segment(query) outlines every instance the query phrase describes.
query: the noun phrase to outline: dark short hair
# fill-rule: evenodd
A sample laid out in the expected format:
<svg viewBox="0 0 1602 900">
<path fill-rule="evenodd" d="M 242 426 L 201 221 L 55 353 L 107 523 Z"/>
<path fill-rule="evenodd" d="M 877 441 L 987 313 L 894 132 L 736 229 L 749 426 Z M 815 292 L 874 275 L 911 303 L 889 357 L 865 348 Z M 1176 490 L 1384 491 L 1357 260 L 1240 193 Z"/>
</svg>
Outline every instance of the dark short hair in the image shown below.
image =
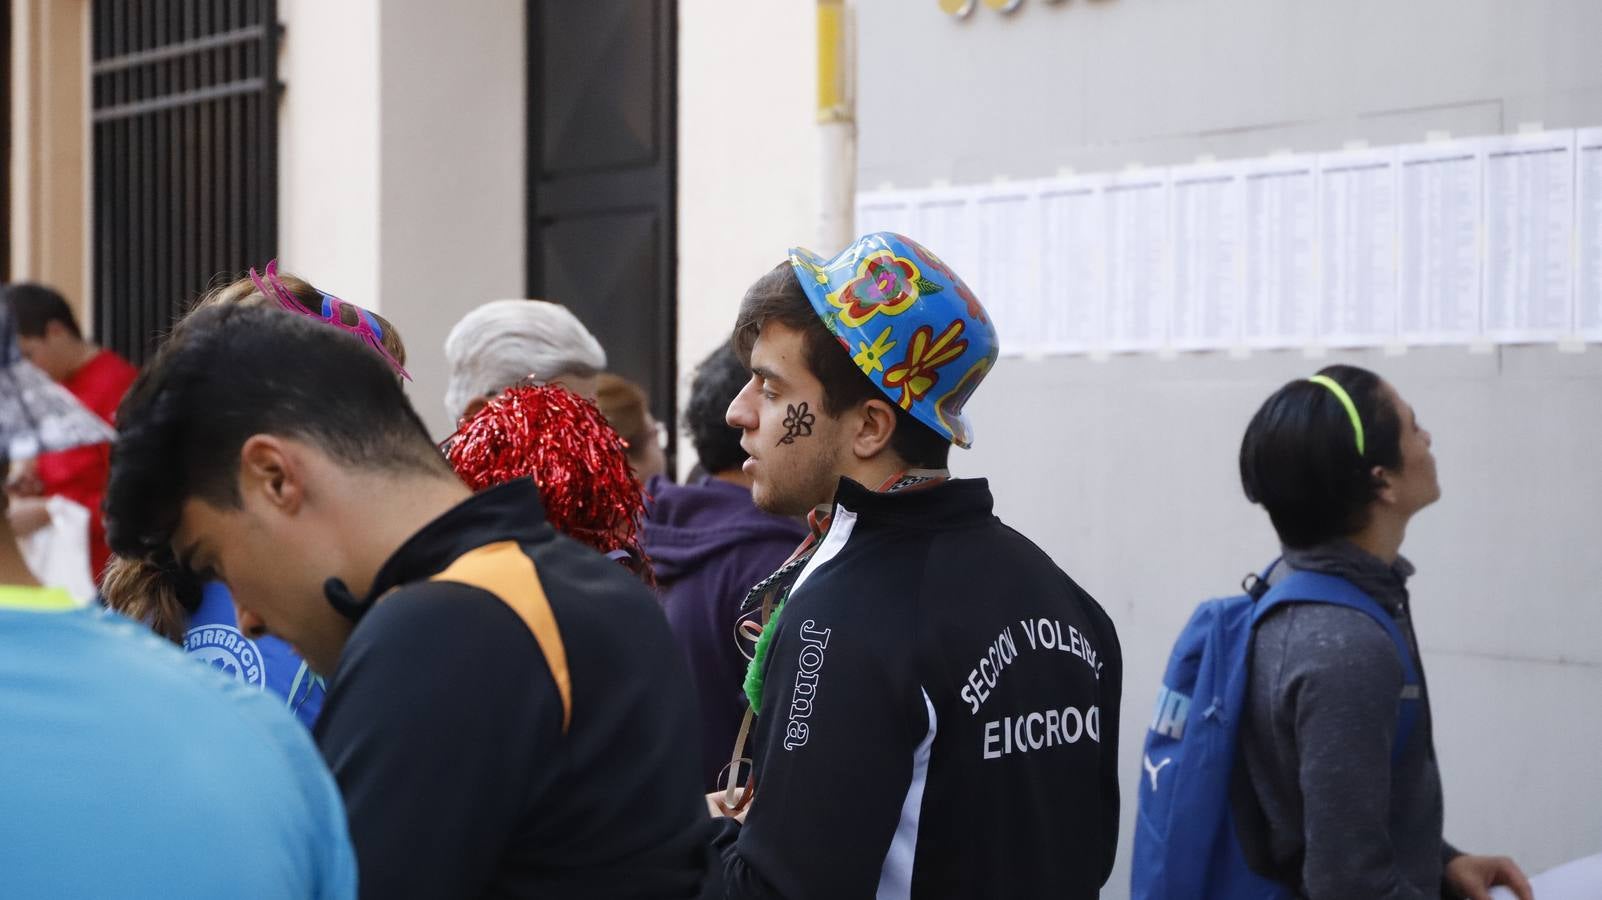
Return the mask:
<svg viewBox="0 0 1602 900">
<path fill-rule="evenodd" d="M 748 368 L 752 349 L 764 324 L 771 321 L 802 332 L 804 360 L 810 372 L 821 382 L 823 391 L 821 405 L 825 413 L 835 417 L 869 399 L 885 400 L 894 408 L 897 422 L 889 446 L 910 466 L 944 469 L 948 460 L 951 442 L 891 401 L 858 368 L 843 343 L 830 332 L 812 306 L 790 264 L 784 261 L 755 282 L 743 298 L 731 342 L 741 364 Z"/>
<path fill-rule="evenodd" d="M 1252 418 L 1242 441 L 1239 462 L 1243 488 L 1248 499 L 1265 507 L 1283 545 L 1302 549 L 1355 534 L 1367 525 L 1369 507 L 1380 486 L 1371 473 L 1374 465 L 1396 470 L 1401 464 L 1399 412 L 1382 391 L 1383 381 L 1374 373 L 1358 367 L 1334 364 L 1318 372 L 1339 384 L 1355 404 L 1365 436 L 1364 454 L 1358 452 L 1355 431 L 1343 403 L 1328 387 L 1305 379 L 1293 380 L 1271 395 Z"/>
<path fill-rule="evenodd" d="M 4 288 L 5 301 L 10 305 L 17 333 L 26 337 L 43 337 L 48 325 L 52 321 L 60 322 L 74 337 L 82 338 L 82 332 L 73 311 L 63 296 L 54 289 L 38 283 L 24 282 L 9 285 Z"/>
<path fill-rule="evenodd" d="M 240 449 L 253 434 L 272 434 L 305 440 L 353 469 L 430 472 L 450 477 L 450 471 L 385 361 L 361 342 L 309 318 L 248 305 L 220 304 L 201 308 L 183 320 L 130 389 L 117 414 L 118 434 L 112 448 L 111 473 L 105 497 L 108 543 L 121 556 L 147 558 L 170 544 L 184 501 L 196 497 L 223 509 L 240 505 L 238 475 Z"/>
<path fill-rule="evenodd" d="M 710 475 L 738 469 L 748 457 L 740 445 L 741 431 L 727 423 L 727 410 L 749 379 L 749 372 L 729 344 L 725 343 L 704 359 L 696 369 L 684 415 L 684 431 L 690 439 L 701 466 Z"/>
</svg>

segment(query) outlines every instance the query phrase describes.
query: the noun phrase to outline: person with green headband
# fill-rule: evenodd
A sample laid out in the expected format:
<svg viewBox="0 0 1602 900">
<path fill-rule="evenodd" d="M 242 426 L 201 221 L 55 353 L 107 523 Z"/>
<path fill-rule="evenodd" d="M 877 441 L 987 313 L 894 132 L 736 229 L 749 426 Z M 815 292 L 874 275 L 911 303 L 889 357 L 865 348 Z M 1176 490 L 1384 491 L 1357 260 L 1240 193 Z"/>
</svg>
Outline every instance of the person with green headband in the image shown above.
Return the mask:
<svg viewBox="0 0 1602 900">
<path fill-rule="evenodd" d="M 1238 458 L 1245 496 L 1266 509 L 1283 547 L 1282 563 L 1268 577 L 1272 585 L 1289 570 L 1336 576 L 1361 590 L 1393 618 L 1411 649 L 1419 682 L 1406 685 L 1403 659 L 1383 628 L 1362 611 L 1330 603 L 1286 603 L 1265 613 L 1253 632 L 1243 720 L 1240 727 L 1231 806 L 1241 846 L 1252 870 L 1307 898 L 1486 898 L 1492 885 L 1505 885 L 1527 900 L 1530 888 L 1518 866 L 1507 858 L 1463 854 L 1442 838 L 1443 796 L 1407 583 L 1415 568 L 1399 553 L 1411 518 L 1441 497 L 1429 433 L 1393 386 L 1361 367 L 1335 365 L 1281 387 L 1258 410 L 1246 430 Z M 1416 700 L 1417 714 L 1398 746 L 1399 708 Z"/>
</svg>

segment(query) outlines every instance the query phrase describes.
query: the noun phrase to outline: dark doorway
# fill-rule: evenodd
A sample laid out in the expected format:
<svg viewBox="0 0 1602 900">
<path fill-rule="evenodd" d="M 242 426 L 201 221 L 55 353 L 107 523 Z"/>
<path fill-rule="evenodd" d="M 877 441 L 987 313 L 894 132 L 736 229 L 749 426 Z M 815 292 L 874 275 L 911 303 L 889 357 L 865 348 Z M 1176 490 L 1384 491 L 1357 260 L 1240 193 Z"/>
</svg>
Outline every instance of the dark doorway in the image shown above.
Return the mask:
<svg viewBox="0 0 1602 900">
<path fill-rule="evenodd" d="M 98 340 L 139 365 L 185 306 L 221 276 L 230 277 L 273 257 L 277 234 L 277 155 L 276 4 L 271 0 L 94 0 L 92 25 L 93 229 L 95 302 Z"/>
<path fill-rule="evenodd" d="M 642 385 L 650 394 L 654 417 L 671 427 L 674 421 L 676 370 L 676 5 L 672 0 L 530 0 L 528 7 L 528 275 L 530 296 L 560 302 L 571 308 L 605 346 L 611 370 Z"/>
</svg>

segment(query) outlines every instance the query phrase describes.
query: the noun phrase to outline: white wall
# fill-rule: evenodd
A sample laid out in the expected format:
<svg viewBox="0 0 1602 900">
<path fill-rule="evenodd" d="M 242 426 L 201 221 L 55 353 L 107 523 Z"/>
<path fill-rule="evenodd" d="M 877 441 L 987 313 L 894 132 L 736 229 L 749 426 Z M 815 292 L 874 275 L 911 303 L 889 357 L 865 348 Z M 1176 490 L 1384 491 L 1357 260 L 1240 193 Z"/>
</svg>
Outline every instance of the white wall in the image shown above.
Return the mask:
<svg viewBox="0 0 1602 900">
<path fill-rule="evenodd" d="M 1602 781 L 1585 768 L 1601 738 L 1602 653 L 1593 638 L 1602 628 L 1602 465 L 1602 346 L 1578 355 L 1520 346 L 1478 356 L 1463 349 L 1414 350 L 1398 357 L 1359 352 L 1306 360 L 1300 352 L 1257 354 L 1244 361 L 1209 355 L 1003 361 L 974 399 L 976 449 L 953 458 L 958 474 L 991 476 L 1000 514 L 1039 543 L 1105 605 L 1119 627 L 1127 663 L 1123 722 L 1124 842 L 1107 897 L 1125 897 L 1140 743 L 1171 640 L 1196 601 L 1227 592 L 1275 551 L 1266 516 L 1241 497 L 1235 455 L 1251 411 L 1278 385 L 1336 360 L 1366 365 L 1391 379 L 1433 433 L 1445 498 L 1416 520 L 1405 551 L 1419 567 L 1412 594 L 1431 689 L 1445 790 L 1447 837 L 1469 850 L 1512 853 L 1531 871 L 1602 849 Z M 865 188 L 1041 176 L 1070 165 L 1082 171 L 1188 161 L 1203 153 L 1223 158 L 1339 148 L 1347 139 L 1382 144 L 1416 141 L 1434 129 L 1467 135 L 1508 132 L 1530 120 L 1556 127 L 1602 125 L 1602 73 L 1591 46 L 1602 31 L 1602 5 L 1591 0 L 1286 3 L 1275 0 L 1027 0 L 1014 16 L 981 8 L 967 21 L 951 21 L 932 0 L 875 0 L 859 4 L 860 46 L 895 49 L 859 55 L 859 183 Z"/>
<path fill-rule="evenodd" d="M 483 0 L 470 10 L 438 0 L 286 0 L 280 11 L 287 27 L 281 71 L 288 86 L 281 118 L 281 243 L 285 267 L 352 301 L 380 310 L 406 337 L 411 399 L 434 433 L 443 436 L 452 427 L 441 404 L 445 386 L 444 335 L 467 310 L 490 299 L 524 294 L 525 91 L 524 4 L 518 0 Z"/>
<path fill-rule="evenodd" d="M 818 225 L 819 169 L 815 119 L 816 45 L 813 3 L 752 3 L 735 0 L 681 0 L 679 5 L 678 352 L 682 399 L 688 399 L 689 374 L 700 360 L 730 334 L 739 302 L 748 286 L 785 257 L 789 246 L 814 244 Z M 684 469 L 693 463 L 693 451 L 681 441 Z"/>
<path fill-rule="evenodd" d="M 279 76 L 285 85 L 279 120 L 279 262 L 285 270 L 303 275 L 325 290 L 364 306 L 381 306 L 377 296 L 379 281 L 379 178 L 382 161 L 379 142 L 379 0 L 282 0 L 278 12 L 286 30 L 280 47 Z"/>
<path fill-rule="evenodd" d="M 431 0 L 384 0 L 382 17 L 381 214 L 382 229 L 380 298 L 386 315 L 420 338 L 409 342 L 412 401 L 441 438 L 454 427 L 443 407 L 446 372 L 442 343 L 451 326 L 469 310 L 491 299 L 525 296 L 525 157 L 526 127 L 525 4 L 520 0 L 476 0 L 470 6 Z"/>
</svg>

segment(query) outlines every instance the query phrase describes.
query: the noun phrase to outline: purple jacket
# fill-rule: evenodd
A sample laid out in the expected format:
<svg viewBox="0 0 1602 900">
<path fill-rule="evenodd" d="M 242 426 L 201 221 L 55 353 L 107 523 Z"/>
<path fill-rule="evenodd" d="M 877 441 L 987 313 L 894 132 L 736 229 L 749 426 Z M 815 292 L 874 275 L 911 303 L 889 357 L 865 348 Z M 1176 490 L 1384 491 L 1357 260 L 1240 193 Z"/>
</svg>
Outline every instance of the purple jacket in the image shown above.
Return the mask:
<svg viewBox="0 0 1602 900">
<path fill-rule="evenodd" d="M 754 506 L 748 489 L 708 477 L 680 486 L 656 476 L 647 486 L 650 502 L 644 529 L 644 546 L 653 563 L 670 626 L 689 660 L 701 710 L 702 772 L 707 791 L 715 790 L 718 773 L 728 762 L 746 703 L 742 688 L 747 663 L 736 642 L 734 630 L 740 605 L 750 587 L 780 567 L 808 533 L 804 523 L 763 512 Z"/>
</svg>

